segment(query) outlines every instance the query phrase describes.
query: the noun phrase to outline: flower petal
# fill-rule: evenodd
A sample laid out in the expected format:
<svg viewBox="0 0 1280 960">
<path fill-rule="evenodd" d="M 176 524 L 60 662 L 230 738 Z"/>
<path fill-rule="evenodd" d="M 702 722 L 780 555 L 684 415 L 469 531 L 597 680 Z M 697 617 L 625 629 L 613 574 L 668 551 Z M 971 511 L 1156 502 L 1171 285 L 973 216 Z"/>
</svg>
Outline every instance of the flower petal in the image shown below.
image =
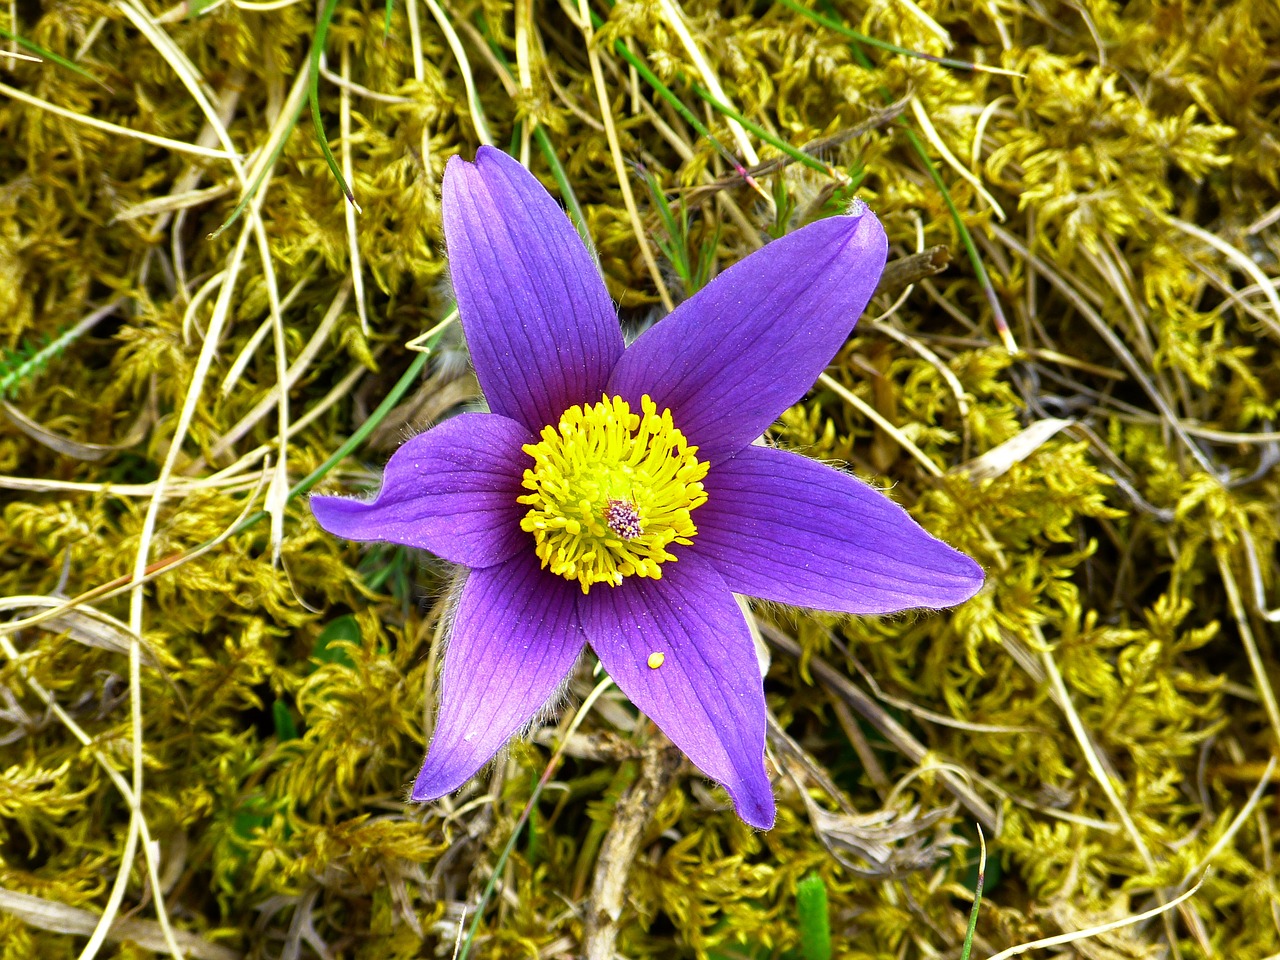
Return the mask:
<svg viewBox="0 0 1280 960">
<path fill-rule="evenodd" d="M 711 469 L 704 481 L 709 500 L 693 514 L 698 530 L 690 549 L 713 563 L 732 591 L 789 604 L 857 614 L 882 614 L 917 607 L 945 607 L 965 601 L 981 587 L 985 575 L 977 563 L 926 532 L 897 504 L 858 479 L 791 452 L 752 445 Z"/>
<path fill-rule="evenodd" d="M 488 567 L 509 558 L 521 548 L 533 549 L 532 538 L 518 527 L 526 509 L 515 501 L 522 494 L 521 479 L 524 467 L 533 461 L 521 448 L 534 439 L 521 424 L 494 414 L 462 414 L 408 440 L 389 458 L 379 494 L 370 502 L 327 496 L 312 496 L 310 506 L 317 520 L 329 533 L 349 539 L 388 541 L 426 549 L 450 561 L 474 567 Z"/>
<path fill-rule="evenodd" d="M 597 266 L 565 214 L 538 181 L 515 160 L 500 151 L 481 146 L 472 165 L 455 156 L 447 164 L 443 187 L 443 220 L 453 284 L 473 364 L 492 411 L 518 421 L 535 433 L 555 422 L 569 406 L 601 400 L 609 375 L 624 347 L 615 310 Z"/>
<path fill-rule="evenodd" d="M 822 220 L 774 242 L 730 268 L 640 337 L 626 352 L 609 380 L 609 391 L 634 403 L 647 392 L 659 406 L 671 408 L 676 426 L 713 462 L 737 452 L 762 433 L 782 411 L 802 397 L 841 346 L 875 290 L 886 259 L 887 239 L 876 217 L 863 207 L 859 214 Z"/>
<path fill-rule="evenodd" d="M 531 548 L 496 567 L 471 572 L 462 590 L 453 631 L 444 659 L 441 700 L 433 741 L 410 794 L 415 802 L 435 799 L 455 790 L 473 776 L 557 691 L 583 649 L 585 639 L 576 610 L 576 586 L 542 571 Z"/>
<path fill-rule="evenodd" d="M 764 767 L 765 701 L 753 643 L 741 611 L 713 567 L 685 550 L 677 561 L 664 564 L 660 581 L 631 577 L 614 589 L 599 585 L 579 601 L 579 608 L 590 644 L 617 685 L 704 773 L 726 787 L 742 820 L 755 827 L 769 830 L 776 814 L 771 786 Z M 649 667 L 651 654 L 662 654 L 661 666 Z"/>
</svg>

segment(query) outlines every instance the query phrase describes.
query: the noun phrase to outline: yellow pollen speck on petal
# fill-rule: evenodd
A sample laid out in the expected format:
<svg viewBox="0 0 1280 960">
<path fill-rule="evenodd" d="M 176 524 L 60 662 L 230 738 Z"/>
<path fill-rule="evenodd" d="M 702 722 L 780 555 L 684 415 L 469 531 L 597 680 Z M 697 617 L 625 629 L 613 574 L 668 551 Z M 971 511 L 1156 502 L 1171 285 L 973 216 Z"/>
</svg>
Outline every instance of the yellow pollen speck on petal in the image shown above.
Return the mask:
<svg viewBox="0 0 1280 960">
<path fill-rule="evenodd" d="M 647 659 L 647 664 L 650 668 L 655 670 L 662 666 L 665 660 L 665 655 L 661 652 L 652 652 Z"/>
<path fill-rule="evenodd" d="M 617 586 L 629 575 L 661 579 L 661 564 L 677 559 L 668 548 L 673 545 L 688 545 L 697 532 L 690 513 L 708 500 L 702 482 L 709 469 L 673 422 L 670 410 L 660 411 L 646 394 L 636 414 L 622 397 L 605 397 L 595 405 L 570 407 L 556 424 L 542 428 L 540 442 L 523 446 L 534 465 L 523 473 L 522 485 L 528 492 L 517 501 L 530 507 L 520 527 L 534 536 L 536 552 L 546 570 L 579 583 L 585 595 L 597 582 Z"/>
</svg>

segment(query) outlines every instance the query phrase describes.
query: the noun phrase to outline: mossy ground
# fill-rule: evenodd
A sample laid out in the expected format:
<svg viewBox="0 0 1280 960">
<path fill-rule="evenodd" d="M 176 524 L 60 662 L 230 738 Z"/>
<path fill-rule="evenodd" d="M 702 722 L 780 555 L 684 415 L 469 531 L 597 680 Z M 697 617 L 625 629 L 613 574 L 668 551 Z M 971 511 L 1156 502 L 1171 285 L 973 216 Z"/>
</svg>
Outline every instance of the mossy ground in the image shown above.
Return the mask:
<svg viewBox="0 0 1280 960">
<path fill-rule="evenodd" d="M 1171 912 L 1057 949 L 1092 960 L 1175 957 L 1255 960 L 1280 954 L 1276 801 L 1277 461 L 1280 169 L 1280 5 L 1262 2 L 818 2 L 816 13 L 875 39 L 1012 72 L 964 69 L 869 47 L 783 3 L 685 3 L 686 41 L 669 2 L 395 4 L 385 33 L 382 7 L 338 3 L 325 41 L 318 114 L 363 211 L 348 211 L 303 110 L 315 5 L 248 3 L 203 8 L 67 0 L 6 6 L 0 26 L 81 68 L 0 58 L 0 381 L 7 403 L 0 429 L 0 648 L 0 957 L 446 957 L 478 914 L 471 957 L 601 957 L 613 936 L 623 958 L 802 957 L 797 883 L 811 873 L 825 882 L 835 957 L 958 957 L 971 898 L 980 822 L 991 852 L 974 956 L 1140 914 L 1204 883 Z M 773 659 L 767 682 L 780 820 L 769 834 L 752 833 L 693 770 L 672 767 L 652 729 L 613 691 L 576 713 L 594 681 L 585 663 L 559 720 L 453 798 L 419 808 L 402 802 L 429 735 L 449 570 L 405 550 L 345 544 L 319 531 L 300 496 L 285 497 L 362 426 L 408 369 L 407 392 L 322 483 L 334 491 L 367 487 L 400 438 L 477 396 L 455 325 L 444 328 L 425 367 L 405 345 L 447 316 L 438 188 L 446 159 L 488 138 L 511 149 L 583 215 L 625 323 L 634 327 L 764 241 L 861 195 L 882 216 L 897 255 L 946 244 L 951 268 L 879 297 L 824 381 L 774 429 L 777 444 L 850 464 L 990 571 L 985 591 L 957 610 L 860 620 L 756 607 Z M 564 750 L 507 859 L 499 859 L 557 745 Z M 212 238 L 264 169 L 248 213 Z M 745 187 L 732 166 L 778 159 Z M 624 57 L 621 45 L 671 91 L 668 98 Z M 581 15 L 587 8 L 604 19 L 589 45 Z M 731 126 L 729 104 L 756 128 Z"/>
</svg>

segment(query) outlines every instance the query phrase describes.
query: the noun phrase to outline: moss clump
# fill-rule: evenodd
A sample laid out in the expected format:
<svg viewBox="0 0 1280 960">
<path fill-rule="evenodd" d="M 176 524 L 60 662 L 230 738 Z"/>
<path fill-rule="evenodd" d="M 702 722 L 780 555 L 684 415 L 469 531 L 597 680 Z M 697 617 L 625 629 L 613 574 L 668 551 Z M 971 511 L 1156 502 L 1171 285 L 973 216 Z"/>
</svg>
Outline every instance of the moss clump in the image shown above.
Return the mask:
<svg viewBox="0 0 1280 960">
<path fill-rule="evenodd" d="M 985 954 L 1143 912 L 1208 877 L 1195 897 L 1164 918 L 1076 945 L 1081 956 L 1261 959 L 1279 952 L 1274 883 L 1275 638 L 1280 307 L 1261 281 L 1277 275 L 1275 64 L 1280 22 L 1269 4 L 867 4 L 815 8 L 847 32 L 817 25 L 792 4 L 689 3 L 682 9 L 697 61 L 667 4 L 597 3 L 599 55 L 622 152 L 664 201 L 635 181 L 639 222 L 628 215 L 601 116 L 577 5 L 479 2 L 407 9 L 344 5 L 333 14 L 318 91 L 321 120 L 363 209 L 351 221 L 312 132 L 292 123 L 315 24 L 311 9 L 212 5 L 198 12 L 74 1 L 0 14 L 0 26 L 85 70 L 6 59 L 0 115 L 0 391 L 11 405 L 0 428 L 0 605 L 0 865 L 0 958 L 79 956 L 99 917 L 117 920 L 97 955 L 410 957 L 451 954 L 465 910 L 471 957 L 573 956 L 613 938 L 625 957 L 802 957 L 796 885 L 812 874 L 824 885 L 837 958 L 956 956 L 964 936 L 977 820 L 993 852 L 976 948 Z M 986 591 L 946 614 L 856 620 L 762 606 L 754 613 L 775 658 L 767 681 L 780 812 L 775 830 L 753 835 L 697 777 L 663 768 L 653 729 L 612 694 L 595 702 L 505 853 L 565 726 L 542 732 L 452 799 L 418 808 L 402 801 L 429 734 L 450 571 L 395 547 L 356 548 L 320 533 L 300 498 L 282 499 L 360 427 L 415 360 L 403 346 L 447 315 L 438 192 L 445 160 L 490 136 L 523 157 L 584 216 L 625 323 L 634 326 L 764 241 L 861 195 L 881 214 L 899 255 L 941 243 L 957 254 L 951 270 L 879 300 L 822 385 L 780 421 L 777 443 L 851 464 L 991 572 Z M 398 437 L 476 396 L 455 325 L 373 439 L 326 474 L 336 488 L 365 484 Z M 246 212 L 215 236 L 261 168 L 268 171 Z M 932 55 L 909 58 L 849 39 L 848 30 Z M 601 885 L 627 874 L 614 917 Z M 257 166 L 274 134 L 284 145 L 273 167 Z M 730 100 L 752 131 L 707 102 Z M 734 173 L 759 161 L 753 191 Z M 956 69 L 942 55 L 999 69 Z"/>
</svg>

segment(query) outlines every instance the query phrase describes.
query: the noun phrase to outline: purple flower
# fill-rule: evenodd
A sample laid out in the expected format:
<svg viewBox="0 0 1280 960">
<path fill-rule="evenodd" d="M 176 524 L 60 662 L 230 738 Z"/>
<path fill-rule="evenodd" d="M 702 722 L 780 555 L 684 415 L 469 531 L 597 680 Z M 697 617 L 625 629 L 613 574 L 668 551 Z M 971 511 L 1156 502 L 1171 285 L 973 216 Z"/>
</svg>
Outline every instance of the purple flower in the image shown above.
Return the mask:
<svg viewBox="0 0 1280 960">
<path fill-rule="evenodd" d="M 884 229 L 866 208 L 809 225 L 742 260 L 625 348 L 613 304 L 592 258 L 561 209 L 531 174 L 504 153 L 482 146 L 473 165 L 452 157 L 442 185 L 444 229 L 461 320 L 477 376 L 493 412 L 461 414 L 406 442 L 388 462 L 381 491 L 371 503 L 317 495 L 310 502 L 319 524 L 337 536 L 418 546 L 471 570 L 462 588 L 443 669 L 443 689 L 434 739 L 411 793 L 414 801 L 437 799 L 468 781 L 555 693 L 588 644 L 620 688 L 706 775 L 725 786 L 744 822 L 767 830 L 776 808 L 764 763 L 766 705 L 752 639 L 733 592 L 823 610 L 868 614 L 956 604 L 974 595 L 984 579 L 979 565 L 922 530 L 901 508 L 857 479 L 793 453 L 752 444 L 784 409 L 801 398 L 845 340 L 874 291 L 887 256 Z"/>
</svg>

